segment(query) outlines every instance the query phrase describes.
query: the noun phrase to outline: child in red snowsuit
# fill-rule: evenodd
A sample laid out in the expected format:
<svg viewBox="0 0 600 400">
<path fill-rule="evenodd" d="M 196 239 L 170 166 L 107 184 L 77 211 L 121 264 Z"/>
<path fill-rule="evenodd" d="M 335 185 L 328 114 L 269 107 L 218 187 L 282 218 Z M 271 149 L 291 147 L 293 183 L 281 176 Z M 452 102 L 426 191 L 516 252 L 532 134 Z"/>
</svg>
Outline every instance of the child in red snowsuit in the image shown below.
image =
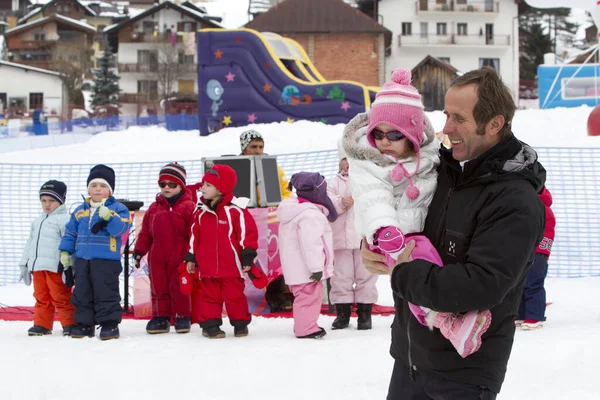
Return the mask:
<svg viewBox="0 0 600 400">
<path fill-rule="evenodd" d="M 555 235 L 555 230 L 556 220 L 553 212 L 551 208 L 552 202 L 552 196 L 548 189 L 544 186 L 539 195 L 545 207 L 546 215 L 546 220 L 543 239 L 537 247 L 534 262 L 528 274 L 518 311 L 516 325 L 521 327 L 522 330 L 535 330 L 543 327 L 543 324 L 546 319 L 545 313 L 546 309 L 546 292 L 544 287 L 544 283 L 548 270 L 548 261 Z"/>
<path fill-rule="evenodd" d="M 194 275 L 195 280 L 192 295 L 192 323 L 198 323 L 202 329 L 202 335 L 209 338 L 225 338 L 225 333 L 220 328 L 222 321 L 221 317 L 224 303 L 231 324 L 234 328 L 234 336 L 241 337 L 249 335 L 247 326 L 251 320 L 247 299 L 244 293 L 244 274 L 250 271 L 257 253 L 258 243 L 258 233 L 255 221 L 246 208 L 249 199 L 235 198 L 233 192 L 237 179 L 235 171 L 229 166 L 216 164 L 205 174 L 202 181 L 202 194 L 193 218 L 192 232 L 190 240 L 190 253 L 185 257 L 188 272 Z"/>
<path fill-rule="evenodd" d="M 134 252 L 135 265 L 139 268 L 139 262 L 144 255 L 149 253 L 148 265 L 151 286 L 152 318 L 147 324 L 146 331 L 151 334 L 168 333 L 170 329 L 170 321 L 174 320 L 175 329 L 177 333 L 189 333 L 191 311 L 190 296 L 182 294 L 179 288 L 179 276 L 178 267 L 188 251 L 191 222 L 195 204 L 190 193 L 186 189 L 186 169 L 178 163 L 169 163 L 161 169 L 158 181 L 161 191 L 156 197 L 156 201 L 150 206 L 144 217 L 141 230 L 136 241 Z"/>
</svg>

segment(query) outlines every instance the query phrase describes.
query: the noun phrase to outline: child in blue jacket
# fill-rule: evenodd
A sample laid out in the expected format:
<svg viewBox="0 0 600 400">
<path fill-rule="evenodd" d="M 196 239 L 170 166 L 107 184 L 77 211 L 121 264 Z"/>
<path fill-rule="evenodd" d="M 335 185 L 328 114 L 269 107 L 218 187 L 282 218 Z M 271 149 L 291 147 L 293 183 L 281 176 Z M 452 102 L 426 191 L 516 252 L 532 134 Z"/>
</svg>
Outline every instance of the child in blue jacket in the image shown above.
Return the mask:
<svg viewBox="0 0 600 400">
<path fill-rule="evenodd" d="M 74 318 L 76 325 L 71 331 L 71 338 L 93 337 L 96 323 L 101 325 L 100 339 L 104 340 L 120 338 L 118 326 L 122 318 L 121 298 L 119 290 L 119 276 L 122 270 L 120 259 L 121 237 L 130 229 L 131 223 L 130 214 L 126 206 L 117 202 L 113 196 L 115 185 L 115 172 L 109 166 L 99 164 L 93 167 L 87 180 L 89 198 L 74 210 L 59 247 L 62 265 L 70 265 L 70 255 L 74 253 L 76 257 L 75 266 L 75 286 L 72 297 L 72 302 L 76 309 Z"/>
</svg>

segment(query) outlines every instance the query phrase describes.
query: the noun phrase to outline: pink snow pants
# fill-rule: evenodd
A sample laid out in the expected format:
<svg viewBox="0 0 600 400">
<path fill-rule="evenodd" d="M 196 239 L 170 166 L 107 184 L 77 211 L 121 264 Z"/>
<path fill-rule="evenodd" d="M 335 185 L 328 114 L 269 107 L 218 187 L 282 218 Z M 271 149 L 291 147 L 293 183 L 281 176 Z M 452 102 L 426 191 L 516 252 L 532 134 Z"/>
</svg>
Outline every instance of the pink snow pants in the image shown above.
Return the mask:
<svg viewBox="0 0 600 400">
<path fill-rule="evenodd" d="M 334 272 L 331 278 L 331 284 L 330 299 L 332 304 L 350 304 L 357 303 L 372 304 L 377 301 L 378 295 L 376 284 L 378 276 L 369 272 L 364 266 L 360 254 L 360 249 L 339 249 L 334 251 Z"/>
<path fill-rule="evenodd" d="M 289 288 L 295 297 L 293 305 L 294 331 L 295 336 L 299 337 L 308 335 L 321 330 L 317 323 L 320 315 L 323 289 L 321 282 L 310 282 L 305 284 L 289 285 Z"/>
</svg>

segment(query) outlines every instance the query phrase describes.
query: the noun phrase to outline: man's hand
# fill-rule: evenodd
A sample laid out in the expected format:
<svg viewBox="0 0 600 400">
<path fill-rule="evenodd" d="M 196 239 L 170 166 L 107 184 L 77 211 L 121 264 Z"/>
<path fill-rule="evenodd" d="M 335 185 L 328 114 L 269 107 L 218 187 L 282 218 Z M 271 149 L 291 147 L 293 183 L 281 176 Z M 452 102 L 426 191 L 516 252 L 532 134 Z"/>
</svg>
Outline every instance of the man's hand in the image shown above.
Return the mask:
<svg viewBox="0 0 600 400">
<path fill-rule="evenodd" d="M 360 252 L 363 264 L 368 271 L 374 274 L 381 275 L 388 275 L 391 273 L 391 269 L 387 265 L 385 256 L 381 254 L 376 253 L 370 250 L 367 240 L 363 237 L 361 245 L 361 250 Z"/>
<path fill-rule="evenodd" d="M 134 266 L 136 269 L 141 267 L 140 266 L 140 265 L 142 257 L 141 254 L 134 252 L 133 255 Z"/>
<path fill-rule="evenodd" d="M 414 249 L 416 244 L 414 240 L 410 240 L 407 244 L 405 248 L 396 260 L 396 266 L 399 264 L 408 262 L 412 261 L 411 253 L 412 253 Z"/>
<path fill-rule="evenodd" d="M 343 197 L 342 199 L 342 203 L 344 207 L 348 208 L 354 205 L 354 201 L 352 197 Z"/>
</svg>

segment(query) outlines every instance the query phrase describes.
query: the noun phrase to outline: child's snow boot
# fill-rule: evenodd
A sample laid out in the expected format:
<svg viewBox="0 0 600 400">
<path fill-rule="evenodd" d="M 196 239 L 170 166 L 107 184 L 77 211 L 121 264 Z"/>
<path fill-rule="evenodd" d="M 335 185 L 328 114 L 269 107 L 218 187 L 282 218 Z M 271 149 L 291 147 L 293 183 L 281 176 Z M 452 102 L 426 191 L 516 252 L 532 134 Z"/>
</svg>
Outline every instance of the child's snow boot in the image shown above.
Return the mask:
<svg viewBox="0 0 600 400">
<path fill-rule="evenodd" d="M 177 317 L 174 325 L 176 333 L 187 333 L 191 330 L 191 326 L 190 317 Z"/>
<path fill-rule="evenodd" d="M 70 336 L 73 338 L 95 337 L 94 329 L 94 326 L 78 324 L 77 325 L 70 329 Z"/>
<path fill-rule="evenodd" d="M 248 336 L 249 333 L 247 324 L 243 326 L 234 326 L 234 336 L 237 337 L 243 337 Z"/>
<path fill-rule="evenodd" d="M 119 324 L 112 322 L 108 322 L 110 323 L 103 323 L 101 328 L 100 335 L 100 340 L 105 340 L 118 339 L 120 336 L 118 325 Z"/>
<path fill-rule="evenodd" d="M 436 317 L 433 325 L 440 329 L 443 336 L 450 340 L 460 356 L 464 358 L 478 351 L 482 343 L 481 337 L 487 330 L 491 323 L 491 313 L 488 309 L 483 311 L 470 311 L 465 314 L 444 313 L 440 312 Z"/>
<path fill-rule="evenodd" d="M 63 336 L 70 336 L 71 334 L 71 330 L 76 326 L 74 325 L 68 325 L 63 327 Z"/>
<path fill-rule="evenodd" d="M 214 339 L 225 338 L 225 332 L 221 330 L 219 326 L 211 326 L 202 329 L 202 336 L 206 337 L 210 339 Z"/>
<path fill-rule="evenodd" d="M 319 339 L 323 338 L 326 334 L 326 330 L 320 327 L 320 330 L 304 336 L 297 336 L 297 338 L 302 339 Z"/>
<path fill-rule="evenodd" d="M 543 327 L 543 321 L 538 321 L 529 319 L 525 319 L 520 326 L 522 330 L 527 331 L 535 330 L 539 329 Z"/>
<path fill-rule="evenodd" d="M 170 324 L 169 317 L 153 317 L 148 323 L 146 327 L 147 333 L 151 334 L 155 334 L 168 333 L 170 330 Z"/>
<path fill-rule="evenodd" d="M 351 309 L 352 305 L 347 303 L 345 304 L 335 304 L 337 316 L 332 324 L 332 329 L 335 330 L 340 329 L 344 329 L 348 327 L 351 314 Z"/>
<path fill-rule="evenodd" d="M 372 310 L 373 304 L 357 303 L 357 313 L 358 317 L 357 330 L 367 330 L 372 329 Z"/>
<path fill-rule="evenodd" d="M 35 325 L 29 329 L 28 332 L 28 336 L 41 336 L 53 334 L 51 330 L 40 326 Z"/>
</svg>

